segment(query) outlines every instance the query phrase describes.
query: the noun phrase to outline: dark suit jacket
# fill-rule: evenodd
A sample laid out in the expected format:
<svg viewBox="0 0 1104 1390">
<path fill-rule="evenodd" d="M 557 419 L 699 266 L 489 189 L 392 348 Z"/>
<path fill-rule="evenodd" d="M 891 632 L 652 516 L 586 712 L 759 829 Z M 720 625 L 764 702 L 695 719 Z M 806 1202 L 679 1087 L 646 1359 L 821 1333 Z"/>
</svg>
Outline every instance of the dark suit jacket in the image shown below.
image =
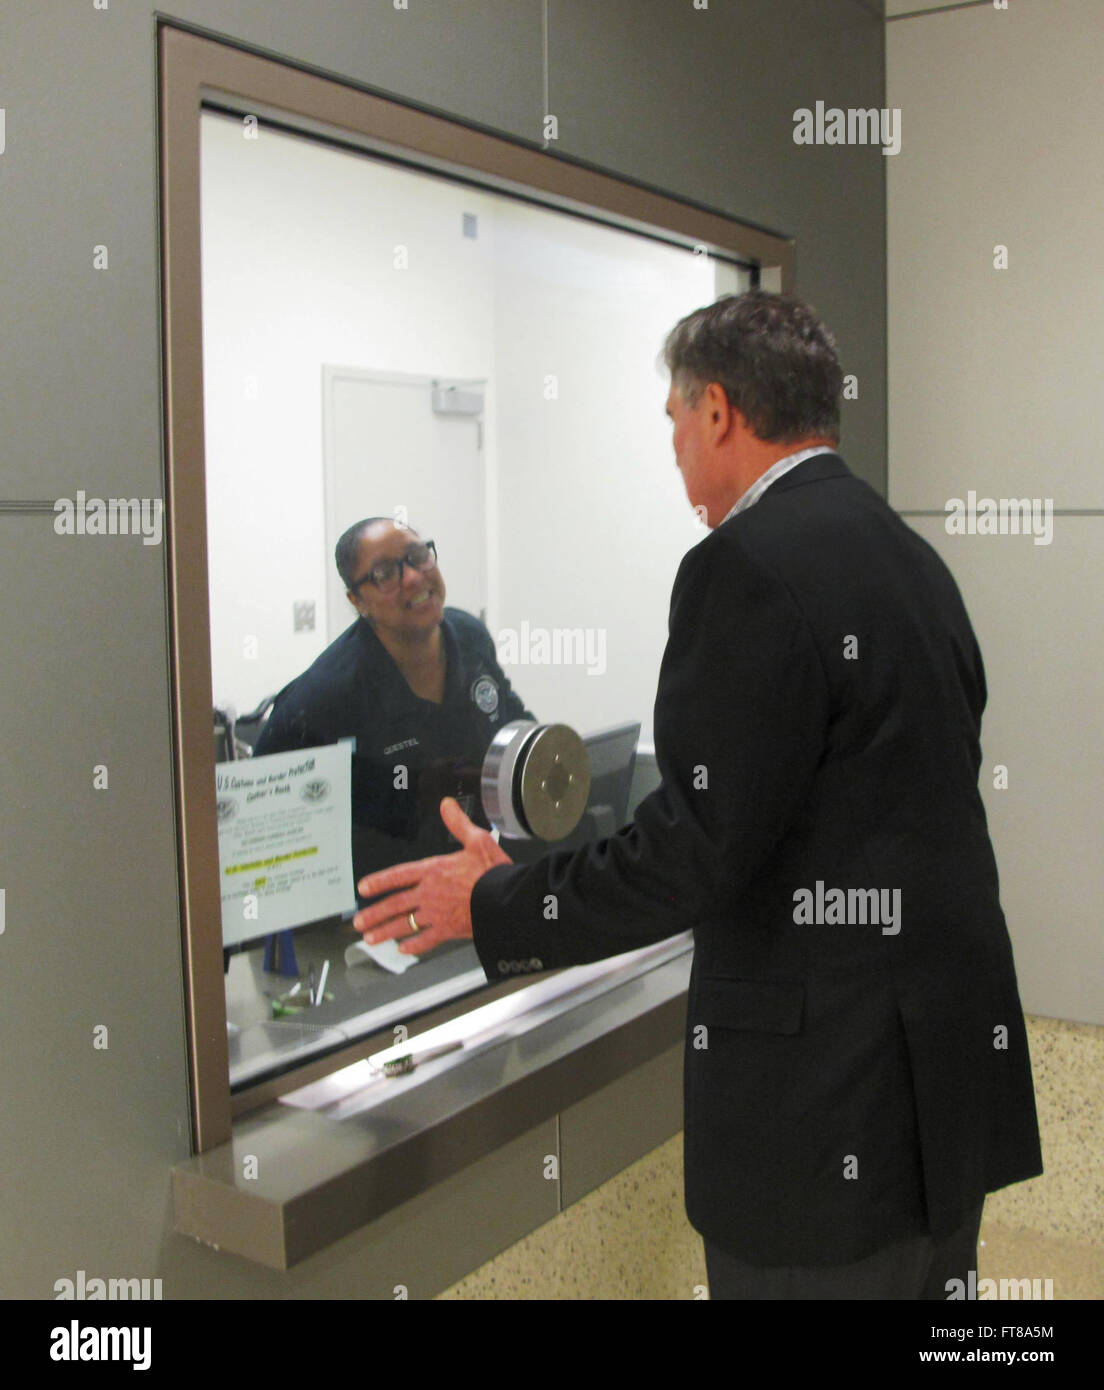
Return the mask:
<svg viewBox="0 0 1104 1390">
<path fill-rule="evenodd" d="M 616 835 L 581 852 L 552 854 L 533 866 L 492 868 L 472 891 L 474 942 L 489 979 L 517 972 L 519 959 L 547 969 L 612 956 L 692 927 L 695 953 L 688 1003 L 685 1073 L 685 1180 L 688 1217 L 705 1238 L 760 1266 L 850 1263 L 913 1234 L 949 1234 L 984 1193 L 1042 1172 L 1026 1033 L 978 781 L 980 723 L 986 692 L 981 657 L 956 584 L 937 554 L 833 453 L 799 464 L 684 556 L 676 578 L 655 707 L 655 745 L 662 782 Z M 885 916 L 865 893 L 852 892 L 846 921 L 802 919 L 803 890 L 816 899 L 825 904 L 836 890 L 884 889 Z M 894 889 L 900 891 L 897 931 L 891 920 Z"/>
</svg>

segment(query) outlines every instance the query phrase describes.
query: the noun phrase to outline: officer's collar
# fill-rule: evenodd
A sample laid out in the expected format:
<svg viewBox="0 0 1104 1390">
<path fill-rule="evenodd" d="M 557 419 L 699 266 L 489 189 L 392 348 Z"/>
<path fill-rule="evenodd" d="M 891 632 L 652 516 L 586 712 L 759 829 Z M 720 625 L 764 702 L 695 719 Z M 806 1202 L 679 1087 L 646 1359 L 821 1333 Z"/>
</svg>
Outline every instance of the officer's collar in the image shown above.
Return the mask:
<svg viewBox="0 0 1104 1390">
<path fill-rule="evenodd" d="M 379 662 L 379 668 L 384 680 L 393 686 L 400 696 L 418 698 L 411 689 L 393 655 L 381 641 L 373 625 L 361 614 L 356 622 L 361 639 Z M 445 686 L 442 705 L 456 704 L 463 692 L 466 670 L 462 670 L 462 654 L 453 623 L 446 609 L 440 625 L 445 648 L 446 666 Z"/>
</svg>

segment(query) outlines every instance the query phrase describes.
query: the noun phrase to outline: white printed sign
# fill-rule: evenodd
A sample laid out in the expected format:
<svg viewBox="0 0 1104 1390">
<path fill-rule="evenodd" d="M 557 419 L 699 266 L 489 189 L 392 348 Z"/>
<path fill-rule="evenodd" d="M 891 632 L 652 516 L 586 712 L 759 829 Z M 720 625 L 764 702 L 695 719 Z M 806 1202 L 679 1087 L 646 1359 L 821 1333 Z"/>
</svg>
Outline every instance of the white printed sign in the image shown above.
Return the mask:
<svg viewBox="0 0 1104 1390">
<path fill-rule="evenodd" d="M 354 910 L 356 906 L 351 853 L 351 742 L 216 764 L 216 785 L 224 945 L 228 945 Z"/>
</svg>

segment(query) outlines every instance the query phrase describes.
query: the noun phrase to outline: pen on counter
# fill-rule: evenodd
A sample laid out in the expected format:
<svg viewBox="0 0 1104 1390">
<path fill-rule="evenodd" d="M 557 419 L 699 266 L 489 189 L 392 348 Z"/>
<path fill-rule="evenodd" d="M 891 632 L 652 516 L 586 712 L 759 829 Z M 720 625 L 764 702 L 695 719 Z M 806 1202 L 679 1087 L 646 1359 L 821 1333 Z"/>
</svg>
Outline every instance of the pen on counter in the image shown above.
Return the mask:
<svg viewBox="0 0 1104 1390">
<path fill-rule="evenodd" d="M 328 958 L 324 963 L 316 996 L 314 1002 L 315 1006 L 319 1005 L 324 1001 L 325 995 L 325 989 L 330 963 Z"/>
<path fill-rule="evenodd" d="M 313 1006 L 315 1002 L 314 978 L 314 971 L 313 962 L 309 962 L 309 1003 Z"/>
<path fill-rule="evenodd" d="M 386 1078 L 408 1074 L 417 1066 L 459 1049 L 464 1045 L 459 1040 L 429 1048 L 417 1053 L 412 1052 L 383 1063 L 383 1072 Z"/>
</svg>

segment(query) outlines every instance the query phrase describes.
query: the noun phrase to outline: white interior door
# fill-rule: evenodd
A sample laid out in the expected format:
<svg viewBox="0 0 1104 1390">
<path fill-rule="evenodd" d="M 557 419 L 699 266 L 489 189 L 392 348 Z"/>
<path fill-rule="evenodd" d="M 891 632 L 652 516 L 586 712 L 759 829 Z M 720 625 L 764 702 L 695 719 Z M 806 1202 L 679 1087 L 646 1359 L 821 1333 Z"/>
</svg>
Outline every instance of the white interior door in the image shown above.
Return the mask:
<svg viewBox="0 0 1104 1390">
<path fill-rule="evenodd" d="M 456 385 L 466 393 L 482 392 L 485 382 L 447 380 L 326 365 L 323 369 L 323 405 L 327 546 L 331 558 L 338 538 L 354 522 L 367 516 L 400 516 L 424 538 L 435 540 L 448 605 L 461 608 L 483 619 L 487 605 L 487 520 L 482 415 L 439 413 L 434 410 L 434 387 Z M 335 568 L 330 563 L 327 599 L 327 641 L 336 638 L 355 617 Z"/>
</svg>

